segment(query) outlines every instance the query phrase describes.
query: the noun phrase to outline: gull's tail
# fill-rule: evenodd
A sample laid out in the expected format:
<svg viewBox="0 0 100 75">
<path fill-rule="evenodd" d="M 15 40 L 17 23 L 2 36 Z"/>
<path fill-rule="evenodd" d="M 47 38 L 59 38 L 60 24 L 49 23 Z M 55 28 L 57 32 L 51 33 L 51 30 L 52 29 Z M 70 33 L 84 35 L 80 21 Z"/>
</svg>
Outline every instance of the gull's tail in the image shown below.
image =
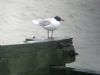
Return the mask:
<svg viewBox="0 0 100 75">
<path fill-rule="evenodd" d="M 31 21 L 35 24 L 39 24 L 39 21 L 37 20 L 33 20 Z"/>
</svg>

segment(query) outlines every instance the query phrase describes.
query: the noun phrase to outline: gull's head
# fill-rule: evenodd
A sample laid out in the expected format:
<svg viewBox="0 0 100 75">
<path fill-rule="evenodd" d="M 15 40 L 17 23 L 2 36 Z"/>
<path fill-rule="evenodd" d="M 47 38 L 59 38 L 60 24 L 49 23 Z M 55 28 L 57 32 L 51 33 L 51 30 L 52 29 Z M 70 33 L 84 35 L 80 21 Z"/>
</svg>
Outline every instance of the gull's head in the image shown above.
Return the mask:
<svg viewBox="0 0 100 75">
<path fill-rule="evenodd" d="M 58 16 L 53 17 L 58 21 L 65 21 L 63 19 Z"/>
</svg>

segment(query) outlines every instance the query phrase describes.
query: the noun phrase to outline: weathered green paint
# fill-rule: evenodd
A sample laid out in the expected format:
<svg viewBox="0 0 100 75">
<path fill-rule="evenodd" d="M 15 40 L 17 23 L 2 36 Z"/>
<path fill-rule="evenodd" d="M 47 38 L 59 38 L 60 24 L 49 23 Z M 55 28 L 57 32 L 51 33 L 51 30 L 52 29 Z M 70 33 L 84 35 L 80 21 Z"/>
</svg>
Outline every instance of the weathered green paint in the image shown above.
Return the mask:
<svg viewBox="0 0 100 75">
<path fill-rule="evenodd" d="M 9 45 L 5 45 L 0 47 L 0 75 L 48 75 L 49 73 L 49 66 L 52 65 L 64 65 L 65 63 L 74 61 L 74 58 L 70 59 L 69 56 L 67 56 L 69 52 L 70 51 L 74 52 L 75 51 L 73 46 L 72 44 L 72 40 L 70 37 L 69 39 L 53 40 L 51 41 L 37 42 L 26 44 Z M 63 43 L 65 46 L 64 47 L 59 45 L 61 43 Z"/>
</svg>

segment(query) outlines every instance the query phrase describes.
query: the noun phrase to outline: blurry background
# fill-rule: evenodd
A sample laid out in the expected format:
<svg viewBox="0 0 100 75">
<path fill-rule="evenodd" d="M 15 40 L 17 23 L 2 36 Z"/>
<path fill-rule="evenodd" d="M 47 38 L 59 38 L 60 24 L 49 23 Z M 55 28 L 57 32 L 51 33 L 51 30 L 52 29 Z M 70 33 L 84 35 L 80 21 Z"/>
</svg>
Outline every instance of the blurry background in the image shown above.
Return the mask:
<svg viewBox="0 0 100 75">
<path fill-rule="evenodd" d="M 47 38 L 47 33 L 42 27 L 32 24 L 32 20 L 34 19 L 43 18 L 53 17 L 57 15 L 61 17 L 65 20 L 59 28 L 59 29 L 55 31 L 54 36 L 57 37 L 65 37 L 63 36 L 73 37 L 74 47 L 75 45 L 76 52 L 80 53 L 79 54 L 77 57 L 75 62 L 70 64 L 66 64 L 66 66 L 80 67 L 85 68 L 98 70 L 100 71 L 100 49 L 100 0 L 0 0 L 0 44 L 7 44 L 22 43 L 26 39 L 24 38 L 36 36 L 36 38 Z"/>
</svg>

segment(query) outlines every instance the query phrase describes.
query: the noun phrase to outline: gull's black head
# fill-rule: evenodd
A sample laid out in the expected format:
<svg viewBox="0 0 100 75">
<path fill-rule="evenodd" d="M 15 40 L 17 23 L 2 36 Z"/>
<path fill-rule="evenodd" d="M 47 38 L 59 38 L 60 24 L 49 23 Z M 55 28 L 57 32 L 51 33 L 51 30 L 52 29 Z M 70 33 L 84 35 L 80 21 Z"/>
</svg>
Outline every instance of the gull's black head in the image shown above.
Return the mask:
<svg viewBox="0 0 100 75">
<path fill-rule="evenodd" d="M 59 17 L 60 16 L 55 16 L 54 18 L 58 21 L 65 21 Z"/>
</svg>

